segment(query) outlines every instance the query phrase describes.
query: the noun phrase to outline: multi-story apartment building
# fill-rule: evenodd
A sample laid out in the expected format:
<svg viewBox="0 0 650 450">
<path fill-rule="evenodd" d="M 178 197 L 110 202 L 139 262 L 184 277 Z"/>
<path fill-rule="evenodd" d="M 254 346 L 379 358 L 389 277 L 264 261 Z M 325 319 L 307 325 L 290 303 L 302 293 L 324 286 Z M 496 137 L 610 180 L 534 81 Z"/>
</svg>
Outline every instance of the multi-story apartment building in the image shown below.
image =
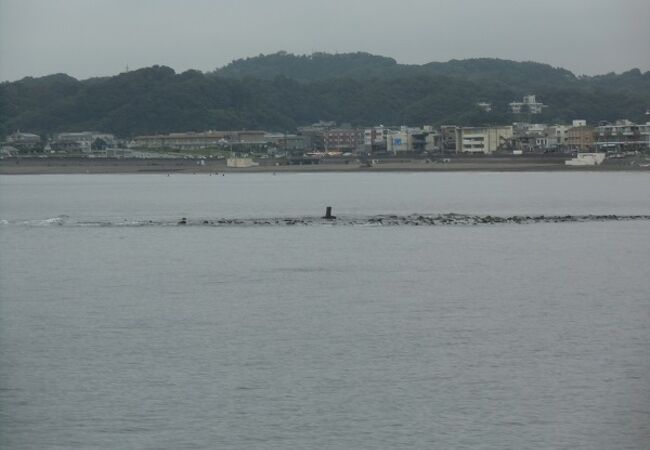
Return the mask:
<svg viewBox="0 0 650 450">
<path fill-rule="evenodd" d="M 181 133 L 172 133 L 164 135 L 148 135 L 135 137 L 132 144 L 132 147 L 152 149 L 160 148 L 181 150 L 198 149 L 206 148 L 226 144 L 233 136 L 229 132 L 217 131 L 209 131 L 198 133 L 193 132 Z"/>
<path fill-rule="evenodd" d="M 629 151 L 646 150 L 650 149 L 650 122 L 640 125 L 638 125 L 628 120 L 619 120 L 612 124 L 602 124 L 597 129 L 597 140 L 596 144 L 599 149 L 605 151 Z"/>
<path fill-rule="evenodd" d="M 364 129 L 364 146 L 366 151 L 373 153 L 378 151 L 382 151 L 386 150 L 388 137 L 390 130 L 382 125 L 371 128 Z"/>
<path fill-rule="evenodd" d="M 513 137 L 512 141 L 513 149 L 520 150 L 523 152 L 529 152 L 542 151 L 546 147 L 547 139 L 546 134 L 548 126 L 544 124 L 521 122 L 515 122 L 513 125 Z"/>
<path fill-rule="evenodd" d="M 267 133 L 265 136 L 265 140 L 273 147 L 274 147 L 279 151 L 293 153 L 301 153 L 311 149 L 309 146 L 309 138 L 303 135 L 299 135 L 282 133 Z"/>
<path fill-rule="evenodd" d="M 545 140 L 543 148 L 546 150 L 561 150 L 565 148 L 567 144 L 567 132 L 572 127 L 565 125 L 553 125 L 546 128 L 544 135 L 545 135 Z"/>
<path fill-rule="evenodd" d="M 254 130 L 255 131 L 216 131 L 173 133 L 165 135 L 159 135 L 139 136 L 134 139 L 132 146 L 139 148 L 163 148 L 181 150 L 189 150 L 202 149 L 233 144 L 249 144 L 262 145 L 266 142 L 265 137 L 266 132 Z"/>
<path fill-rule="evenodd" d="M 298 134 L 303 137 L 304 137 L 307 149 L 315 151 L 321 151 L 325 149 L 324 138 L 324 134 L 328 127 L 319 123 L 310 126 L 300 127 L 298 129 Z M 323 124 L 329 124 L 328 122 Z"/>
<path fill-rule="evenodd" d="M 69 132 L 59 133 L 55 136 L 50 145 L 53 150 L 62 151 L 78 151 L 88 153 L 95 151 L 102 151 L 115 146 L 115 137 L 111 134 L 92 131 L 84 131 L 82 132 Z"/>
<path fill-rule="evenodd" d="M 457 150 L 456 140 L 457 132 L 458 127 L 454 125 L 444 125 L 440 127 L 440 132 L 439 143 L 442 153 L 455 153 Z"/>
<path fill-rule="evenodd" d="M 413 151 L 418 152 L 439 152 L 441 141 L 440 133 L 431 126 L 425 126 L 421 129 L 419 129 L 412 134 L 412 139 Z"/>
<path fill-rule="evenodd" d="M 403 126 L 398 130 L 390 131 L 387 136 L 387 151 L 392 153 L 407 152 L 434 152 L 440 150 L 440 134 L 430 126 L 425 126 L 421 128 L 412 128 Z"/>
<path fill-rule="evenodd" d="M 356 128 L 333 128 L 323 131 L 323 138 L 325 150 L 335 151 L 340 150 L 354 150 L 364 145 L 364 129 Z"/>
<path fill-rule="evenodd" d="M 535 95 L 528 95 L 524 96 L 521 102 L 513 102 L 509 103 L 510 108 L 512 113 L 515 114 L 529 113 L 530 114 L 541 114 L 546 105 L 540 102 L 537 102 Z"/>
<path fill-rule="evenodd" d="M 566 147 L 568 150 L 582 152 L 587 152 L 592 150 L 595 143 L 596 133 L 595 128 L 584 125 L 575 126 L 566 131 Z"/>
<path fill-rule="evenodd" d="M 456 129 L 456 151 L 459 153 L 477 153 L 490 154 L 506 146 L 513 136 L 513 126 L 507 126 L 505 127 L 460 127 Z"/>
</svg>

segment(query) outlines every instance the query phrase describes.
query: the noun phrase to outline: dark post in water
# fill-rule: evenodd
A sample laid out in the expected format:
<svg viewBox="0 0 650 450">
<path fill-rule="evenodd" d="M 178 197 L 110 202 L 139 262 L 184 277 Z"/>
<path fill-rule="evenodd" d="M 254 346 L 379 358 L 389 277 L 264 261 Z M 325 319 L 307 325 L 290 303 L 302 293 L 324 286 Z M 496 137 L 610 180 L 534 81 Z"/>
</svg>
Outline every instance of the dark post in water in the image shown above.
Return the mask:
<svg viewBox="0 0 650 450">
<path fill-rule="evenodd" d="M 336 219 L 336 216 L 332 216 L 331 211 L 332 213 L 332 208 L 331 206 L 327 206 L 325 216 L 324 215 L 323 219 L 333 220 L 331 219 Z"/>
</svg>

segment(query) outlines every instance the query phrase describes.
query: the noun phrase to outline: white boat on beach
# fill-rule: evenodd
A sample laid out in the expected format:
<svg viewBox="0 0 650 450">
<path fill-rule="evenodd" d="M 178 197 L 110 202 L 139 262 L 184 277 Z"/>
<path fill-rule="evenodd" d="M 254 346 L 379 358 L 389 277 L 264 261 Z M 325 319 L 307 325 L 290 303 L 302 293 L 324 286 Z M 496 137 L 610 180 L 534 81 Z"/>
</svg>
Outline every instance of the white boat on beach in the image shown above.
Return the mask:
<svg viewBox="0 0 650 450">
<path fill-rule="evenodd" d="M 593 166 L 600 165 L 604 161 L 605 157 L 605 153 L 578 153 L 575 158 L 565 161 L 565 165 L 572 166 Z"/>
</svg>

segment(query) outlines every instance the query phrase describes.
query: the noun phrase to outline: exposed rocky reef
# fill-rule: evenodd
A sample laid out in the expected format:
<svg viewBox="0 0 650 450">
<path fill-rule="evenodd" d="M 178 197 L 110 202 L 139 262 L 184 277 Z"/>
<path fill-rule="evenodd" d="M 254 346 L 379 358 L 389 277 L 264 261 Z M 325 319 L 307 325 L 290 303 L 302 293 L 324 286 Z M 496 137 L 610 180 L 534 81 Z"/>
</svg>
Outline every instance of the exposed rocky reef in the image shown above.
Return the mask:
<svg viewBox="0 0 650 450">
<path fill-rule="evenodd" d="M 518 224 L 613 221 L 650 220 L 650 215 L 518 215 L 508 216 L 472 215 L 449 213 L 448 214 L 426 215 L 419 214 L 403 215 L 378 215 L 363 217 L 349 217 L 341 216 L 331 219 L 319 217 L 265 218 L 223 218 L 212 220 L 201 220 L 181 219 L 177 224 L 182 225 L 227 226 L 297 226 L 323 225 L 342 226 L 360 225 L 389 226 L 427 226 L 460 225 Z"/>
</svg>

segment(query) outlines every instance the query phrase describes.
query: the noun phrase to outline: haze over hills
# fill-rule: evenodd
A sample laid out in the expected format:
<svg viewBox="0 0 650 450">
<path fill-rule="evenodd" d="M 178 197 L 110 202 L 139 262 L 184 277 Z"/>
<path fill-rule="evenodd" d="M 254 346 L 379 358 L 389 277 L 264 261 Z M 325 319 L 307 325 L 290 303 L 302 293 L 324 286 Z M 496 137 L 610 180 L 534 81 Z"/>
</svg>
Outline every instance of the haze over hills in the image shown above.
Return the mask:
<svg viewBox="0 0 650 450">
<path fill-rule="evenodd" d="M 209 74 L 191 70 L 178 74 L 165 66 L 154 66 L 109 77 L 78 80 L 64 74 L 0 83 L 0 135 L 5 135 L 17 129 L 45 134 L 63 131 L 99 130 L 125 137 L 144 134 L 213 129 L 261 129 L 285 131 L 320 120 L 330 120 L 362 126 L 379 124 L 436 125 L 444 123 L 462 125 L 506 124 L 518 120 L 565 123 L 578 117 L 593 122 L 623 118 L 645 122 L 644 113 L 650 105 L 650 72 L 641 73 L 637 68 L 623 73 L 588 77 L 575 75 L 568 70 L 538 63 L 488 59 L 453 60 L 445 63 L 436 62 L 420 65 L 403 65 L 390 58 L 365 53 L 296 55 L 279 52 L 273 54 L 237 60 Z M 543 114 L 529 118 L 508 113 L 508 103 L 528 94 L 536 94 L 539 100 L 548 105 Z M 477 107 L 477 102 L 490 102 L 493 108 L 490 114 Z"/>
</svg>

